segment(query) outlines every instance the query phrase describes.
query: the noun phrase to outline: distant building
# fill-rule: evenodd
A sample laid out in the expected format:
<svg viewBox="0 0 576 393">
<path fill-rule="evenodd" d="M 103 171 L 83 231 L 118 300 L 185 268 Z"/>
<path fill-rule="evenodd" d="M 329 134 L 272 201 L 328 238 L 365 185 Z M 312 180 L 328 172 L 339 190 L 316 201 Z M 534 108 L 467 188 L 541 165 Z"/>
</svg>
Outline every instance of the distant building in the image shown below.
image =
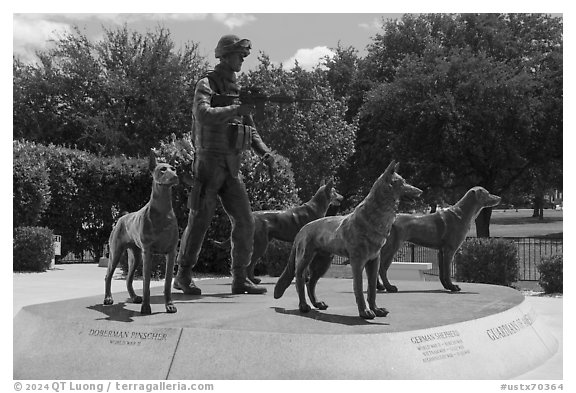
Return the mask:
<svg viewBox="0 0 576 393">
<path fill-rule="evenodd" d="M 558 210 L 562 210 L 563 208 L 563 192 L 564 191 L 555 189 L 544 196 L 545 200 L 550 203 L 551 206 Z"/>
</svg>

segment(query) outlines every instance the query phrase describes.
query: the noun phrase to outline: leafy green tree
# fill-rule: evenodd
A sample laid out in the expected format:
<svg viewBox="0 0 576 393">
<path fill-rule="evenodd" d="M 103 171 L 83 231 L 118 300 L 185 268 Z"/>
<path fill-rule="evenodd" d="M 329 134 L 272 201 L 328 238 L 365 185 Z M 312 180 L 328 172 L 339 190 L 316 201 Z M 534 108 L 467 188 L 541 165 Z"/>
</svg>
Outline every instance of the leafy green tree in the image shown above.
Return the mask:
<svg viewBox="0 0 576 393">
<path fill-rule="evenodd" d="M 149 149 L 173 133 L 179 136 L 190 130 L 193 89 L 195 82 L 207 66 L 205 59 L 198 54 L 198 44 L 188 42 L 183 49 L 176 53 L 169 31 L 160 27 L 144 35 L 130 30 L 126 26 L 113 30 L 105 30 L 103 39 L 93 43 L 77 28 L 56 40 L 54 48 L 38 53 L 38 64 L 24 64 L 17 59 L 13 61 L 14 77 L 14 136 L 43 143 L 73 146 L 90 152 L 111 155 L 125 154 L 146 156 Z"/>
<path fill-rule="evenodd" d="M 297 65 L 288 71 L 281 66 L 274 66 L 266 55 L 261 55 L 259 68 L 244 75 L 243 85 L 261 86 L 267 94 L 285 94 L 298 98 L 321 99 L 322 103 L 298 103 L 287 105 L 270 104 L 265 107 L 265 115 L 262 121 L 257 124 L 264 141 L 277 152 L 288 159 L 294 172 L 294 176 L 300 199 L 307 200 L 315 193 L 321 180 L 335 177 L 339 168 L 353 152 L 354 140 L 357 128 L 357 122 L 348 123 L 345 119 L 346 105 L 344 99 L 335 99 L 326 77 L 325 71 L 318 68 L 312 71 L 306 71 Z"/>
<path fill-rule="evenodd" d="M 482 185 L 494 193 L 503 194 L 530 169 L 561 165 L 562 127 L 562 72 L 562 51 L 561 20 L 545 16 L 488 14 L 440 15 L 405 16 L 400 22 L 387 22 L 383 35 L 377 35 L 367 57 L 367 64 L 373 63 L 373 77 L 380 82 L 369 94 L 360 113 L 360 128 L 356 142 L 356 162 L 363 179 L 373 179 L 393 157 L 404 163 L 404 173 L 415 184 L 425 190 L 429 199 L 454 202 L 471 186 Z M 489 236 L 490 209 L 484 209 L 476 222 L 478 236 Z"/>
<path fill-rule="evenodd" d="M 326 73 L 326 79 L 334 92 L 334 96 L 337 98 L 348 97 L 351 83 L 352 83 L 357 74 L 360 60 L 358 54 L 358 50 L 352 47 L 343 48 L 339 43 L 337 48 L 334 51 L 335 55 L 331 57 L 326 57 L 323 65 L 327 68 Z"/>
</svg>

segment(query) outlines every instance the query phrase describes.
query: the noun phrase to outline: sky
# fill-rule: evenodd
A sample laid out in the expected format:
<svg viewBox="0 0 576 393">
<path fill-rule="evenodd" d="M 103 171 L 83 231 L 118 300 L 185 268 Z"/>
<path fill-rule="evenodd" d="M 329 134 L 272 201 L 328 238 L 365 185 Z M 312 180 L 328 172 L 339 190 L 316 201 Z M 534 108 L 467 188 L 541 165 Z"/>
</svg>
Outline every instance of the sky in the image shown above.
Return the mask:
<svg viewBox="0 0 576 393">
<path fill-rule="evenodd" d="M 114 29 L 126 24 L 129 29 L 144 33 L 162 26 L 169 30 L 177 49 L 181 48 L 187 42 L 198 43 L 201 54 L 214 64 L 218 63 L 214 56 L 214 49 L 219 38 L 225 34 L 233 34 L 252 40 L 252 54 L 245 60 L 244 70 L 257 67 L 260 52 L 269 56 L 272 62 L 290 68 L 296 59 L 303 68 L 310 69 L 318 64 L 319 60 L 332 54 L 332 50 L 338 46 L 355 48 L 361 57 L 366 54 L 366 48 L 377 33 L 381 32 L 384 20 L 400 18 L 403 13 L 440 12 L 542 12 L 561 14 L 563 7 L 559 7 L 556 0 L 549 0 L 545 3 L 534 0 L 515 1 L 484 0 L 481 5 L 465 5 L 459 0 L 439 0 L 430 2 L 411 0 L 400 2 L 380 2 L 372 0 L 356 0 L 352 2 L 296 0 L 285 2 L 265 1 L 237 1 L 227 0 L 207 1 L 141 0 L 135 3 L 112 0 L 101 0 L 89 3 L 67 0 L 53 0 L 49 2 L 34 0 L 11 2 L 13 33 L 13 53 L 26 61 L 34 59 L 35 50 L 49 48 L 53 39 L 63 32 L 70 32 L 75 25 L 91 40 L 101 40 L 105 29 Z"/>
<path fill-rule="evenodd" d="M 299 65 L 306 69 L 310 69 L 317 65 L 319 60 L 332 55 L 334 49 L 339 45 L 343 47 L 355 47 L 361 56 L 366 54 L 366 46 L 370 44 L 375 34 L 381 31 L 383 21 L 400 18 L 402 13 L 19 13 L 13 15 L 13 53 L 26 62 L 34 59 L 36 50 L 50 47 L 53 39 L 65 32 L 70 32 L 76 25 L 92 42 L 102 39 L 105 29 L 113 30 L 126 24 L 129 29 L 144 33 L 154 30 L 160 26 L 168 29 L 177 49 L 182 48 L 187 41 L 198 43 L 200 52 L 214 65 L 218 61 L 214 57 L 214 49 L 220 37 L 226 34 L 233 34 L 252 40 L 252 54 L 245 59 L 244 70 L 254 69 L 258 64 L 258 57 L 261 52 L 268 55 L 273 63 L 290 68 L 298 61 Z"/>
</svg>

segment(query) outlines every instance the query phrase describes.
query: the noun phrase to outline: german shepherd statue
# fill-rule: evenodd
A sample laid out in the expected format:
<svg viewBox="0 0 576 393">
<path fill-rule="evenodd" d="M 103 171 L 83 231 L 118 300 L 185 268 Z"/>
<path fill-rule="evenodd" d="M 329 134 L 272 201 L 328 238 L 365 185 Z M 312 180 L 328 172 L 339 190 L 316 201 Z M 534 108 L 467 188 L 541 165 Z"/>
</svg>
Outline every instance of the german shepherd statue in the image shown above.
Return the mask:
<svg viewBox="0 0 576 393">
<path fill-rule="evenodd" d="M 387 272 L 397 251 L 404 242 L 408 241 L 421 246 L 439 250 L 438 261 L 440 281 L 444 288 L 451 291 L 460 291 L 460 287 L 452 283 L 450 275 L 452 262 L 455 254 L 461 246 L 465 239 L 471 225 L 482 209 L 498 205 L 502 201 L 500 197 L 492 194 L 482 187 L 478 186 L 472 188 L 454 205 L 444 210 L 438 211 L 432 214 L 424 215 L 398 214 L 390 232 L 388 239 L 381 251 L 380 258 L 381 259 L 379 272 L 382 283 L 378 282 L 378 289 L 390 292 L 398 292 L 397 286 L 391 285 L 387 277 Z"/>
<path fill-rule="evenodd" d="M 344 197 L 338 193 L 334 187 L 332 179 L 326 183 L 323 181 L 314 196 L 307 202 L 301 205 L 285 210 L 276 210 L 256 211 L 252 213 L 255 221 L 255 227 L 253 248 L 253 252 L 250 263 L 247 268 L 248 277 L 254 284 L 258 284 L 262 281 L 254 276 L 254 268 L 266 251 L 269 243 L 272 239 L 288 242 L 293 242 L 296 235 L 301 228 L 306 224 L 317 219 L 325 216 L 330 205 L 339 207 Z M 219 247 L 229 249 L 230 247 L 230 238 L 223 242 L 212 241 Z"/>
<path fill-rule="evenodd" d="M 353 276 L 353 288 L 360 317 L 366 319 L 386 316 L 389 311 L 376 305 L 377 280 L 380 261 L 380 251 L 386 240 L 396 216 L 401 196 L 417 197 L 421 194 L 421 190 L 409 184 L 397 173 L 398 164 L 393 160 L 384 172 L 375 182 L 366 198 L 349 214 L 344 216 L 331 216 L 318 219 L 304 226 L 295 237 L 288 264 L 276 284 L 274 294 L 275 299 L 280 298 L 296 275 L 296 287 L 299 298 L 299 310 L 304 313 L 308 312 L 312 309 L 306 302 L 304 287 L 307 286 L 309 297 L 315 308 L 324 309 L 328 307 L 325 303 L 316 299 L 315 287 L 320 277 L 324 275 L 331 263 L 331 255 L 338 255 L 349 259 Z M 363 272 L 365 268 L 368 280 L 368 308 L 363 294 Z"/>
</svg>

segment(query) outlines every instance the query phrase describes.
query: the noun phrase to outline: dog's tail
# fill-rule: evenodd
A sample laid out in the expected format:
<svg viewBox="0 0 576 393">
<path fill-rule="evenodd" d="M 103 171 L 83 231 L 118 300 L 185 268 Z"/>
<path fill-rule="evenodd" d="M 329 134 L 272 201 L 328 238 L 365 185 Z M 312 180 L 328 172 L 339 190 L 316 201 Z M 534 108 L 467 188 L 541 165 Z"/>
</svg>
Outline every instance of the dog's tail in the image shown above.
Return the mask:
<svg viewBox="0 0 576 393">
<path fill-rule="evenodd" d="M 296 247 L 293 246 L 290 255 L 288 262 L 283 272 L 279 278 L 275 286 L 274 291 L 274 298 L 279 299 L 283 295 L 285 291 L 290 285 L 292 281 L 295 276 L 295 261 Z"/>
</svg>

